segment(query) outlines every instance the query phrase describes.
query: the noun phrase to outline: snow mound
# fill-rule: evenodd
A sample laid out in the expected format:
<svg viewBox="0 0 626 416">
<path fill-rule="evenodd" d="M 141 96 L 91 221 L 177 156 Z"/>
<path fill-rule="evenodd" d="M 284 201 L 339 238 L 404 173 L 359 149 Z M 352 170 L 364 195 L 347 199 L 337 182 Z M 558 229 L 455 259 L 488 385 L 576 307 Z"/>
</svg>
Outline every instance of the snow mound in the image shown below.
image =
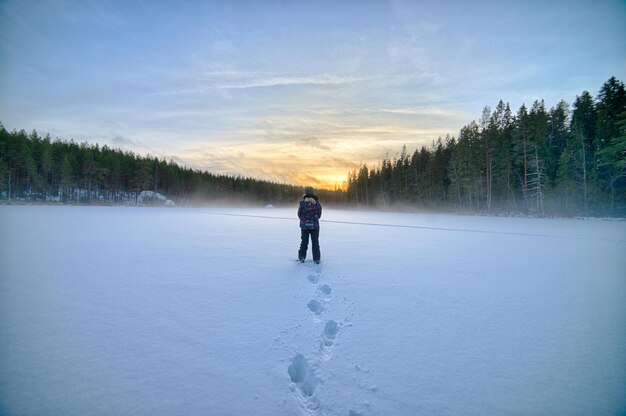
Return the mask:
<svg viewBox="0 0 626 416">
<path fill-rule="evenodd" d="M 157 192 L 151 191 L 145 191 L 141 192 L 137 198 L 137 204 L 153 205 L 170 206 L 175 206 L 176 204 L 165 196 Z"/>
</svg>

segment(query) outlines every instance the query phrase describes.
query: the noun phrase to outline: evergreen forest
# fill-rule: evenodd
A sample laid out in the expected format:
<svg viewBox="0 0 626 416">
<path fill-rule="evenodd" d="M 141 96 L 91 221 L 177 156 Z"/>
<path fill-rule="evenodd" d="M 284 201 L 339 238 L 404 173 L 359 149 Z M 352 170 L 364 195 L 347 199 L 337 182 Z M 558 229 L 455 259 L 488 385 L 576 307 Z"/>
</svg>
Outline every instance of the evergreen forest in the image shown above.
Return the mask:
<svg viewBox="0 0 626 416">
<path fill-rule="evenodd" d="M 548 110 L 543 100 L 535 101 L 529 109 L 523 104 L 515 114 L 507 103 L 500 101 L 495 108 L 485 107 L 478 122 L 473 121 L 461 128 L 457 138 L 448 136 L 410 153 L 405 146 L 394 158 L 385 157 L 375 168 L 364 165 L 348 173 L 347 189 L 317 191 L 325 203 L 386 209 L 404 208 L 480 214 L 552 216 L 626 216 L 626 96 L 624 83 L 611 76 L 595 97 L 587 91 L 582 92 L 571 106 L 563 100 Z M 175 162 L 94 144 L 42 137 L 35 131 L 8 131 L 0 123 L 0 201 L 32 201 L 69 203 L 134 204 L 140 192 L 147 190 L 159 192 L 181 205 L 229 201 L 251 202 L 257 204 L 287 204 L 298 200 L 302 194 L 302 187 L 238 176 L 220 175 L 181 166 Z"/>
<path fill-rule="evenodd" d="M 549 216 L 626 216 L 626 97 L 624 83 L 612 77 L 602 86 L 595 99 L 587 90 L 577 97 L 571 108 L 564 100 L 548 110 L 543 100 L 534 102 L 529 109 L 524 105 L 514 114 L 508 104 L 500 100 L 495 109 L 485 107 L 478 122 L 474 121 L 462 127 L 457 138 L 448 136 L 411 153 L 404 147 L 397 157 L 384 159 L 378 166 L 370 168 L 365 164 L 349 173 L 347 194 L 350 203 L 362 206 L 379 207 L 409 206 L 413 208 L 480 214 Z"/>
<path fill-rule="evenodd" d="M 42 137 L 35 131 L 29 134 L 25 130 L 8 132 L 0 123 L 0 200 L 11 201 L 29 201 L 94 204 L 135 204 L 141 191 L 154 191 L 166 196 L 179 205 L 194 205 L 206 203 L 252 203 L 256 205 L 292 203 L 302 197 L 303 187 L 238 176 L 214 174 L 181 166 L 172 160 L 168 161 L 149 156 L 142 157 L 131 152 L 85 142 L 77 143 L 72 140 L 52 140 L 49 135 Z M 345 192 L 318 190 L 317 194 L 327 202 L 344 204 Z"/>
</svg>

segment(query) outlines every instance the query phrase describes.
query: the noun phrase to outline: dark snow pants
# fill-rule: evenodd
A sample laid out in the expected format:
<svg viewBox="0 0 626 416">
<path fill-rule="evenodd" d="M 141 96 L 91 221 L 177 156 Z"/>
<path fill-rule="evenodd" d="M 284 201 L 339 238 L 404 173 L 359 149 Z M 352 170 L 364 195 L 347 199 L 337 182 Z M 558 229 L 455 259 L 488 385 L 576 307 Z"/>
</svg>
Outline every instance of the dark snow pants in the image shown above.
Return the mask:
<svg viewBox="0 0 626 416">
<path fill-rule="evenodd" d="M 321 256 L 320 252 L 319 239 L 319 229 L 314 229 L 310 230 L 306 229 L 301 229 L 301 243 L 300 248 L 298 254 L 300 259 L 302 260 L 306 258 L 307 251 L 308 247 L 309 237 L 310 236 L 312 243 L 313 261 L 319 261 Z"/>
</svg>

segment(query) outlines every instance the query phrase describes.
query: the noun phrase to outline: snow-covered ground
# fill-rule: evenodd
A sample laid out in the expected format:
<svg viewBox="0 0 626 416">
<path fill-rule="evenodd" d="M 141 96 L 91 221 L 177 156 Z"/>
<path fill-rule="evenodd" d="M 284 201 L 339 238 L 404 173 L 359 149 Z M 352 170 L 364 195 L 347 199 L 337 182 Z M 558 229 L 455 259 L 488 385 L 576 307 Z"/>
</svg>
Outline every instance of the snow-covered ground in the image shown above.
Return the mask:
<svg viewBox="0 0 626 416">
<path fill-rule="evenodd" d="M 626 221 L 469 217 L 441 215 L 377 213 L 325 210 L 321 230 L 322 265 L 294 262 L 300 238 L 294 209 L 252 209 L 2 206 L 0 212 L 0 413 L 10 415 L 568 415 L 614 415 L 626 412 Z"/>
</svg>

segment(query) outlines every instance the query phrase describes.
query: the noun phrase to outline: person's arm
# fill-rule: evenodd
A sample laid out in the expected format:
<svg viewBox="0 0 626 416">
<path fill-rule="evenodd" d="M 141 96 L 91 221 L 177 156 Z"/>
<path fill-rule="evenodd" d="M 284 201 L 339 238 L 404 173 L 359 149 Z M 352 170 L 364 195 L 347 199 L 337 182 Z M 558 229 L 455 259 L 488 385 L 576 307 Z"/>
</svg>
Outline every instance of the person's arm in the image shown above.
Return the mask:
<svg viewBox="0 0 626 416">
<path fill-rule="evenodd" d="M 320 219 L 322 215 L 322 207 L 321 202 L 320 204 L 318 200 L 318 219 Z"/>
<path fill-rule="evenodd" d="M 300 202 L 298 210 L 298 218 L 301 219 L 302 219 L 302 205 Z"/>
</svg>

